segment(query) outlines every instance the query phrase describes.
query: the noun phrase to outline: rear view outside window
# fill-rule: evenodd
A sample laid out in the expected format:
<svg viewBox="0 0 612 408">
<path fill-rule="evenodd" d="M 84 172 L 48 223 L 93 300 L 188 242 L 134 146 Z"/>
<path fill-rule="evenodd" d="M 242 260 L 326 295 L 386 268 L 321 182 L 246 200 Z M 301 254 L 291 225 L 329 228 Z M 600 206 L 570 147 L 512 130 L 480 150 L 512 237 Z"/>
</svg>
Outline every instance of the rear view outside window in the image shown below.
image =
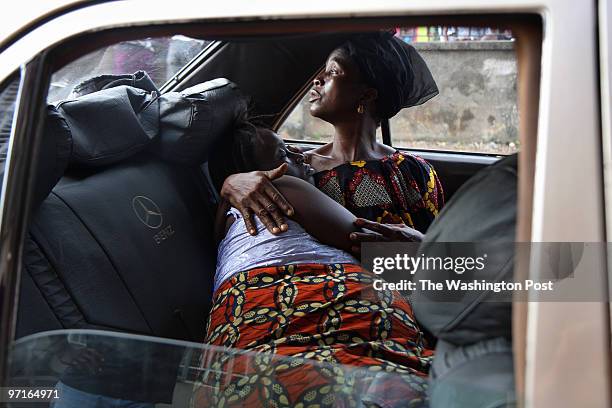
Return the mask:
<svg viewBox="0 0 612 408">
<path fill-rule="evenodd" d="M 150 38 L 123 42 L 106 47 L 84 56 L 56 72 L 52 77 L 48 98 L 51 103 L 67 98 L 74 87 L 86 79 L 105 74 L 131 74 L 139 70 L 145 70 L 159 88 L 207 46 L 211 42 L 178 35 L 170 37 Z"/>
<path fill-rule="evenodd" d="M 391 139 L 393 147 L 429 150 L 441 150 L 498 154 L 510 154 L 518 151 L 517 66 L 512 32 L 488 28 L 452 27 L 399 27 L 395 34 L 416 48 L 427 63 L 438 85 L 440 94 L 423 105 L 402 110 L 390 120 Z M 308 93 L 294 109 L 280 129 L 280 134 L 287 139 L 320 142 L 332 141 L 333 127 L 309 115 Z"/>
</svg>

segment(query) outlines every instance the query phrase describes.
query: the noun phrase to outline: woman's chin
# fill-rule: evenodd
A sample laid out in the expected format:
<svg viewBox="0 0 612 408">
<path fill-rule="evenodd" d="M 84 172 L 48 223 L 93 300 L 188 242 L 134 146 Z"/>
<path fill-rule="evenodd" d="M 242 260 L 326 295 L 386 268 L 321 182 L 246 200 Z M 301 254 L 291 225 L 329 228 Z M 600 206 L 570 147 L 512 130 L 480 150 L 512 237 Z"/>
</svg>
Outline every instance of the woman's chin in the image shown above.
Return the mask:
<svg viewBox="0 0 612 408">
<path fill-rule="evenodd" d="M 316 118 L 326 121 L 325 117 L 325 113 L 319 104 L 318 101 L 314 101 L 316 102 L 311 103 L 309 110 L 310 115 Z"/>
<path fill-rule="evenodd" d="M 318 106 L 317 106 L 316 102 L 311 102 L 313 103 L 310 103 L 309 111 L 310 115 L 314 117 L 318 117 L 317 114 L 318 110 Z"/>
</svg>

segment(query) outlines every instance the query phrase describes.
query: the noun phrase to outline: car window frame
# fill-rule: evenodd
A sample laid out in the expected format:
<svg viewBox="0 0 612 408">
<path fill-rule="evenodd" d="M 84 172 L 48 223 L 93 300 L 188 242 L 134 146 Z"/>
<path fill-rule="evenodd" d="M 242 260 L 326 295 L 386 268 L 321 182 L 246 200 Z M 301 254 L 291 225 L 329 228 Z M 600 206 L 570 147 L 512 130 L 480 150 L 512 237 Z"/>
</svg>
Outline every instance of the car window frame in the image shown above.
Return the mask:
<svg viewBox="0 0 612 408">
<path fill-rule="evenodd" d="M 535 162 L 535 148 L 537 144 L 537 136 L 539 115 L 543 115 L 545 120 L 549 121 L 551 115 L 547 112 L 540 113 L 537 108 L 540 106 L 538 101 L 540 89 L 540 79 L 538 77 L 535 83 L 536 86 L 528 91 L 529 101 L 527 106 L 535 107 L 534 111 L 526 121 L 525 128 L 520 132 L 525 132 L 529 137 L 533 137 L 533 140 L 530 140 L 530 145 L 522 145 L 522 151 L 526 153 L 522 156 L 526 159 L 521 159 L 521 163 L 525 164 L 529 164 L 526 160 L 531 158 L 532 154 L 534 159 L 532 166 Z M 26 65 L 26 72 L 28 75 L 24 77 L 24 95 L 39 96 L 43 93 L 46 97 L 46 90 L 49 84 L 44 79 L 45 77 L 38 74 L 41 69 L 47 69 L 47 66 L 43 64 L 41 68 L 41 61 L 48 63 L 41 55 L 38 55 Z M 19 262 L 14 261 L 20 256 L 19 247 L 23 241 L 21 238 L 21 243 L 15 238 L 20 230 L 17 225 L 13 230 L 17 230 L 10 237 L 10 242 L 12 246 L 10 246 L 8 252 L 5 246 L 9 240 L 4 238 L 1 251 L 3 262 L 6 262 L 7 254 L 11 256 L 12 268 L 2 267 L 4 273 L 10 272 L 18 269 Z M 20 163 L 19 168 L 22 173 L 20 177 L 22 180 L 27 179 L 28 172 L 33 173 L 33 164 L 28 165 L 26 160 L 32 156 L 28 156 L 34 147 L 25 144 L 23 138 L 19 138 L 19 144 L 24 146 L 25 150 L 19 154 L 20 157 L 16 156 L 14 162 L 11 159 L 11 166 L 17 166 L 17 160 Z M 543 61 L 546 63 L 542 69 L 549 70 L 551 66 L 545 65 L 550 63 L 551 44 L 549 38 L 545 45 L 545 49 L 538 54 L 534 54 L 532 63 L 538 65 Z M 35 145 L 37 140 L 36 137 L 41 133 L 34 131 L 28 132 L 23 129 L 31 129 L 36 125 L 32 123 L 24 123 L 17 127 L 17 134 L 23 135 L 26 141 L 33 141 Z M 532 215 L 531 206 L 535 200 L 533 196 L 522 199 L 530 201 L 529 203 L 519 203 L 519 211 L 523 211 L 521 223 L 531 223 Z M 530 184 L 532 189 L 534 184 L 533 179 L 534 175 L 534 171 L 533 167 L 527 166 L 519 166 L 522 177 L 518 178 L 523 180 L 520 182 Z M 16 198 L 8 194 L 7 206 L 11 200 L 12 209 L 16 210 L 19 208 L 15 206 L 14 200 L 22 204 L 28 204 L 28 194 L 23 192 L 27 190 L 22 187 L 21 194 L 15 194 Z M 40 108 L 42 102 L 45 98 L 40 99 L 33 99 L 38 103 L 32 103 L 30 107 L 27 111 L 30 114 L 29 119 L 36 118 L 36 107 Z M 2 329 L 10 326 L 11 322 L 9 321 L 7 326 L 7 322 L 3 317 L 7 315 L 4 308 L 2 311 L 3 316 L 2 325 Z M 0 369 L 4 370 L 6 361 L 5 357 L 0 357 Z M 26 109 L 25 99 L 19 99 L 19 107 L 24 106 Z M 549 79 L 543 79 L 544 87 L 550 87 Z M 550 23 L 544 23 L 541 28 L 550 28 Z M 8 213 L 6 208 L 2 215 L 4 221 Z M 529 72 L 531 76 L 537 70 L 531 67 Z M 10 301 L 14 303 L 16 299 L 4 297 L 6 301 Z M 534 41 L 540 41 L 540 46 L 542 46 L 542 41 L 539 36 Z M 33 78 L 38 77 L 42 82 L 35 82 Z M 25 223 L 20 217 L 17 222 L 23 224 Z M 13 216 L 20 213 L 16 211 L 10 215 Z M 531 236 L 530 229 L 528 229 L 529 233 L 526 237 L 528 238 Z M 58 44 L 61 45 L 65 44 L 69 41 L 65 41 Z M 548 138 L 551 135 L 545 134 L 544 137 Z M 521 367 L 519 364 L 517 370 L 521 371 Z M 543 71 L 549 76 L 549 71 Z M 22 212 L 28 213 L 22 207 Z M 548 100 L 543 107 L 547 107 Z M 42 110 L 42 108 L 38 110 L 39 115 Z M 536 338 L 531 338 L 532 341 L 536 341 Z M 544 88 L 546 92 L 550 88 Z M 534 94 L 536 100 L 534 106 Z M 548 94 L 544 96 L 548 99 Z M 24 111 L 23 116 L 27 116 Z M 20 233 L 24 234 L 23 229 Z M 436 18 L 445 18 L 443 16 Z M 2 230 L 3 238 L 5 236 Z M 533 81 L 530 85 L 534 85 Z M 15 188 L 15 192 L 19 191 Z M 588 230 L 585 234 L 589 234 Z M 17 264 L 17 269 L 14 268 Z M 545 128 L 542 130 L 549 130 Z M 5 349 L 4 346 L 0 348 Z M 39 91 L 42 89 L 42 93 Z M 2 295 L 5 296 L 4 292 Z"/>
<path fill-rule="evenodd" d="M 7 156 L 0 208 L 0 297 L 2 301 L 0 319 L 0 345 L 8 344 L 14 339 L 20 277 L 22 265 L 23 247 L 34 190 L 34 180 L 37 163 L 32 158 L 37 156 L 40 146 L 47 92 L 50 78 L 50 73 L 45 62 L 46 53 L 43 52 L 20 68 L 20 86 L 17 96 L 9 149 Z M 0 347 L 0 384 L 4 384 L 7 374 L 9 355 L 9 347 Z"/>
<path fill-rule="evenodd" d="M 207 32 L 198 23 L 167 24 L 160 23 L 144 26 L 110 28 L 93 33 L 89 32 L 69 38 L 44 50 L 23 66 L 23 86 L 18 103 L 20 113 L 15 118 L 15 142 L 20 152 L 10 163 L 10 173 L 15 175 L 7 181 L 6 206 L 2 213 L 2 220 L 17 219 L 15 225 L 8 230 L 0 225 L 0 234 L 10 235 L 10 239 L 5 239 L 0 248 L 0 256 L 7 261 L 3 268 L 6 275 L 12 277 L 8 282 L 7 310 L 3 310 L 2 326 L 7 328 L 3 336 L 8 340 L 14 339 L 18 288 L 21 266 L 22 248 L 29 219 L 29 210 L 33 189 L 33 179 L 36 167 L 28 158 L 33 157 L 38 150 L 42 133 L 42 121 L 46 99 L 52 73 L 77 58 L 102 46 L 124 41 L 152 36 L 164 36 L 180 32 L 188 36 L 190 32 Z M 349 27 L 365 25 L 378 26 L 387 21 L 416 21 L 417 17 L 413 16 L 400 18 L 383 16 L 372 19 L 365 18 L 352 20 L 346 17 L 334 19 L 343 22 Z M 483 24 L 490 22 L 484 15 L 470 16 L 430 16 L 422 20 L 436 22 L 446 19 L 453 20 L 447 24 L 458 24 L 453 21 L 466 21 L 462 24 L 472 24 L 471 17 Z M 0 376 L 4 375 L 7 359 L 6 350 L 0 353 Z M 497 18 L 519 19 L 523 14 L 508 15 L 498 14 Z M 299 20 L 313 27 L 319 19 L 313 18 Z M 232 26 L 232 30 L 240 31 L 240 23 L 226 23 Z M 289 26 L 288 21 L 279 21 L 280 30 Z M 180 82 L 171 87 L 174 89 L 181 86 Z M 262 20 L 261 24 L 271 23 Z M 282 113 L 287 114 L 286 106 Z M 95 41 L 86 41 L 94 37 Z M 205 58 L 199 63 L 206 63 Z M 310 86 L 308 81 L 304 87 Z"/>
</svg>

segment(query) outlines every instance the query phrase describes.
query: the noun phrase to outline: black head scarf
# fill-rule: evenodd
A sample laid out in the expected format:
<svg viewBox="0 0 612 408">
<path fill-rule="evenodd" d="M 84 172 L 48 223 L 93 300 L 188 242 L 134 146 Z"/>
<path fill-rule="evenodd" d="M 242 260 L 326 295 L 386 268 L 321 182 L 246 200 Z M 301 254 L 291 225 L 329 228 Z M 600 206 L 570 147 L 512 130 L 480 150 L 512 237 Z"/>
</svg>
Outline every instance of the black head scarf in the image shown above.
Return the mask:
<svg viewBox="0 0 612 408">
<path fill-rule="evenodd" d="M 415 49 L 388 31 L 384 31 L 374 34 L 360 34 L 345 43 L 340 48 L 346 51 L 349 57 L 356 62 L 366 83 L 377 90 L 378 96 L 376 103 L 378 116 L 382 119 L 392 117 L 403 108 L 419 105 L 436 96 L 439 92 L 431 73 L 425 62 Z"/>
</svg>

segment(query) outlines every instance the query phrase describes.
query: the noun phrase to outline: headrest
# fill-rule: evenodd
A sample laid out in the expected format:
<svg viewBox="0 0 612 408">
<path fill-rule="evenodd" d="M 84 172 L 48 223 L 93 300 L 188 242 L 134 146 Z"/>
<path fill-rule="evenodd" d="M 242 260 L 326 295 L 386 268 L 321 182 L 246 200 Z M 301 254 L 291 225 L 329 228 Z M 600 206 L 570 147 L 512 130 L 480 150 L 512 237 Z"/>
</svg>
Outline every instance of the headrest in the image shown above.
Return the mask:
<svg viewBox="0 0 612 408">
<path fill-rule="evenodd" d="M 181 92 L 172 92 L 162 95 L 159 102 L 160 122 L 160 135 L 152 146 L 153 151 L 165 160 L 182 164 L 200 164 L 206 162 L 212 145 L 221 137 L 229 137 L 229 133 L 233 131 L 234 125 L 240 117 L 246 116 L 247 104 L 237 85 L 224 78 L 219 78 L 196 85 Z"/>
<path fill-rule="evenodd" d="M 88 79 L 75 86 L 72 91 L 69 97 L 71 99 L 102 90 L 112 88 L 122 85 L 134 87 L 150 92 L 159 92 L 159 91 L 150 77 L 145 71 L 140 70 L 132 74 L 112 75 L 110 74 L 102 75 Z"/>
<path fill-rule="evenodd" d="M 98 91 L 59 103 L 58 108 L 70 127 L 74 145 L 70 163 L 79 166 L 105 166 L 125 159 L 147 148 L 165 160 L 183 164 L 200 164 L 206 161 L 209 149 L 216 139 L 230 130 L 238 117 L 246 112 L 246 103 L 237 86 L 226 79 L 220 78 L 200 84 L 180 92 L 170 92 L 160 96 L 157 92 L 122 85 Z"/>
<path fill-rule="evenodd" d="M 107 165 L 124 159 L 144 149 L 153 138 L 157 136 L 158 130 L 158 108 L 156 102 L 157 96 L 156 92 L 148 92 L 140 89 L 122 85 L 85 95 L 75 99 L 63 101 L 58 104 L 58 109 L 66 120 L 72 133 L 74 143 L 71 161 L 75 165 L 94 166 Z"/>
<path fill-rule="evenodd" d="M 37 167 L 32 208 L 36 209 L 49 194 L 62 176 L 65 170 L 68 165 L 72 146 L 72 139 L 70 130 L 66 122 L 54 106 L 50 105 L 47 108 L 42 139 L 40 148 L 37 159 Z"/>
</svg>

